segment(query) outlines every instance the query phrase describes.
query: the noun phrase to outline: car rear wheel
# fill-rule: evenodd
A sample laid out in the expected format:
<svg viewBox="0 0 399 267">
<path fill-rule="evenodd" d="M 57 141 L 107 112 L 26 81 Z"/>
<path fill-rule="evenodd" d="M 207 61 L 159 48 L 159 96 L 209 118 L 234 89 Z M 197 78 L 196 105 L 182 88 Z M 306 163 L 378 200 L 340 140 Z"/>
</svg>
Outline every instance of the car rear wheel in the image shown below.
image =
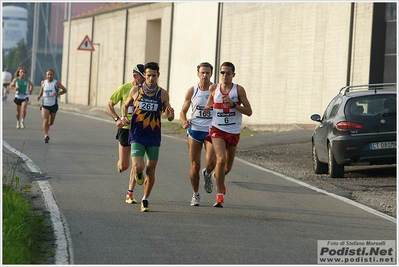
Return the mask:
<svg viewBox="0 0 399 267">
<path fill-rule="evenodd" d="M 330 143 L 328 146 L 328 168 L 329 176 L 332 178 L 337 178 L 344 177 L 344 165 L 340 164 L 337 163 L 333 154 L 332 148 Z"/>
<path fill-rule="evenodd" d="M 320 162 L 317 155 L 316 148 L 313 142 L 312 143 L 312 153 L 313 169 L 316 175 L 317 174 L 327 174 L 328 172 L 328 164 L 326 163 Z"/>
</svg>

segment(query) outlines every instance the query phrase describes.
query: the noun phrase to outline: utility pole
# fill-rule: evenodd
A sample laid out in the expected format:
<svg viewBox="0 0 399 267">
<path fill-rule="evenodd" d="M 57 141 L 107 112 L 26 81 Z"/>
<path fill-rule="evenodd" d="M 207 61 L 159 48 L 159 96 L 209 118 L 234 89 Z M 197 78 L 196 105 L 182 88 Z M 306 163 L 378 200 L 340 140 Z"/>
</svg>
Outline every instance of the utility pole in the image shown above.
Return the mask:
<svg viewBox="0 0 399 267">
<path fill-rule="evenodd" d="M 68 8 L 68 40 L 67 55 L 66 72 L 66 76 L 65 87 L 68 88 L 69 72 L 69 68 L 70 50 L 70 45 L 71 27 L 71 7 L 72 3 L 70 2 L 69 1 Z M 65 102 L 67 105 L 68 101 L 68 94 L 65 94 Z"/>
<path fill-rule="evenodd" d="M 38 39 L 39 33 L 38 35 L 39 29 L 39 12 L 40 4 L 36 2 L 34 6 L 34 17 L 33 36 L 32 49 L 31 54 L 32 52 L 31 71 L 31 79 L 32 79 L 34 84 L 35 84 L 36 62 L 38 41 Z"/>
</svg>

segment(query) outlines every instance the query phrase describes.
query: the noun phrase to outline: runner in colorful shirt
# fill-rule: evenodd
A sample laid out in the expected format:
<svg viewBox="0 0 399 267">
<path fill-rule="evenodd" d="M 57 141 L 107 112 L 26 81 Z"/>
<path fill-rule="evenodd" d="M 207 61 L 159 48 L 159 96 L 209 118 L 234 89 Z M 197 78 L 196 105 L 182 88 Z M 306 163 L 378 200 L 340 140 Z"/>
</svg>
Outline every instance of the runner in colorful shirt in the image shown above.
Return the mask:
<svg viewBox="0 0 399 267">
<path fill-rule="evenodd" d="M 131 147 L 128 140 L 129 132 L 129 125 L 124 125 L 120 117 L 116 112 L 114 108 L 115 105 L 120 102 L 120 112 L 122 111 L 122 107 L 129 95 L 129 93 L 132 88 L 133 87 L 143 83 L 145 79 L 144 74 L 144 64 L 137 64 L 133 69 L 133 81 L 124 84 L 118 87 L 118 89 L 110 96 L 110 100 L 107 106 L 107 110 L 115 122 L 117 129 L 116 139 L 119 141 L 119 158 L 117 164 L 117 169 L 119 173 L 120 173 L 128 169 L 130 165 L 130 155 Z M 126 203 L 131 204 L 137 202 L 133 195 L 134 188 L 136 183 L 135 180 L 135 176 L 131 173 L 129 181 L 128 189 L 126 197 Z M 130 121 L 132 117 L 132 106 L 128 108 L 127 116 Z"/>
<path fill-rule="evenodd" d="M 141 211 L 146 212 L 150 211 L 149 202 L 149 197 L 155 181 L 155 173 L 158 160 L 160 144 L 161 144 L 161 116 L 164 112 L 169 122 L 174 120 L 174 109 L 170 106 L 169 99 L 169 95 L 167 91 L 158 86 L 157 81 L 160 74 L 158 63 L 154 62 L 150 62 L 145 65 L 145 81 L 142 85 L 136 86 L 132 88 L 126 101 L 122 108 L 122 121 L 124 125 L 130 124 L 129 139 L 129 144 L 131 144 L 131 149 L 132 165 L 131 172 L 135 177 L 137 185 L 142 185 L 145 180 L 143 197 L 141 203 Z M 128 109 L 133 103 L 132 120 L 127 119 Z M 147 162 L 145 167 L 144 156 L 147 155 Z M 143 172 L 146 166 L 145 179 Z"/>
</svg>

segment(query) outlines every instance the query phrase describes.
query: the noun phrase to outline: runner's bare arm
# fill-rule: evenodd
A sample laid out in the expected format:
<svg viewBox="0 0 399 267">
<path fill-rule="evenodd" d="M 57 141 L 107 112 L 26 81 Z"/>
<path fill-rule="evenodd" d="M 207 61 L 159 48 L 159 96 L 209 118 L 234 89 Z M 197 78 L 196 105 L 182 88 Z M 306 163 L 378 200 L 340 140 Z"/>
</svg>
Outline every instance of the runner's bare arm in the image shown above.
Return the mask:
<svg viewBox="0 0 399 267">
<path fill-rule="evenodd" d="M 67 91 L 67 89 L 58 81 L 57 80 L 57 84 L 56 84 L 58 88 L 62 89 L 60 93 L 58 93 L 58 95 L 62 95 L 66 93 Z"/>
<path fill-rule="evenodd" d="M 210 109 L 213 105 L 214 101 L 214 92 L 216 88 L 216 86 L 217 85 L 213 84 L 209 87 L 210 94 L 206 104 L 204 108 L 204 114 L 209 114 L 210 110 Z"/>
<path fill-rule="evenodd" d="M 237 89 L 238 91 L 238 96 L 239 100 L 241 103 L 239 106 L 238 103 L 235 107 L 238 111 L 245 115 L 250 116 L 252 115 L 252 110 L 251 105 L 247 97 L 245 89 L 241 86 L 239 84 Z"/>
<path fill-rule="evenodd" d="M 16 82 L 16 78 L 14 78 L 10 84 L 9 87 L 11 89 L 16 90 L 15 84 Z"/>
<path fill-rule="evenodd" d="M 127 119 L 128 107 L 132 105 L 134 101 L 134 97 L 137 93 L 138 92 L 138 88 L 139 87 L 135 86 L 130 90 L 129 95 L 126 100 L 124 104 L 122 105 L 121 110 L 122 108 L 121 113 L 122 117 L 121 119 L 124 124 L 129 124 L 130 122 L 128 118 Z"/>
<path fill-rule="evenodd" d="M 174 119 L 174 110 L 171 106 L 169 100 L 169 95 L 167 91 L 163 89 L 162 90 L 161 99 L 163 104 L 162 105 L 168 120 L 169 121 L 173 121 Z"/>
<path fill-rule="evenodd" d="M 190 87 L 187 91 L 185 97 L 185 98 L 180 114 L 180 121 L 183 128 L 186 129 L 189 127 L 189 122 L 187 119 L 187 112 L 189 108 L 191 103 L 191 99 L 193 95 L 194 89 L 194 87 Z"/>
</svg>

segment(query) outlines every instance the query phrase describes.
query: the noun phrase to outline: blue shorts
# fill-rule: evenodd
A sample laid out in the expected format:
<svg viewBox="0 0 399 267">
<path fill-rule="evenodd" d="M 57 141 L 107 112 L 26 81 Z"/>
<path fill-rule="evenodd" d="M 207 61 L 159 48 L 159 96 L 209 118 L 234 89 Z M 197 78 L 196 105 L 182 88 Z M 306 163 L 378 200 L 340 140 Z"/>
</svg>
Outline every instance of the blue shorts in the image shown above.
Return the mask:
<svg viewBox="0 0 399 267">
<path fill-rule="evenodd" d="M 198 142 L 203 143 L 205 140 L 205 135 L 206 137 L 209 133 L 208 132 L 198 131 L 192 130 L 190 126 L 187 131 L 187 135 L 189 136 L 194 140 Z"/>
</svg>

